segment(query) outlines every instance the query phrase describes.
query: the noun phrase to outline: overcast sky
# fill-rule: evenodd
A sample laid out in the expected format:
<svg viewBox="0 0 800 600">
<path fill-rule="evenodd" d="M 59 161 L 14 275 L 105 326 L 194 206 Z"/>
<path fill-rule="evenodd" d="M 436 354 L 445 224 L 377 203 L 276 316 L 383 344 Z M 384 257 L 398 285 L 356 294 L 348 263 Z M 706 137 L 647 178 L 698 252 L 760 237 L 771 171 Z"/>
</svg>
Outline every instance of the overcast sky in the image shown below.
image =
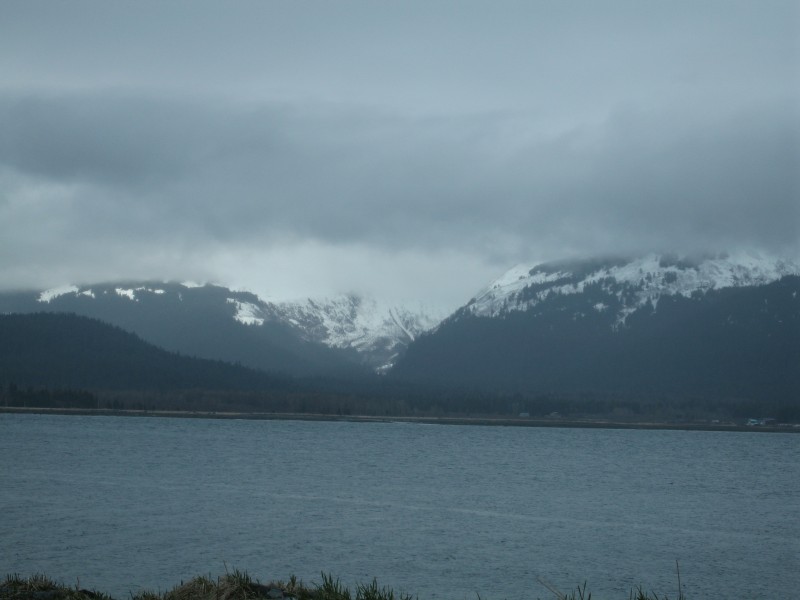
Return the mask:
<svg viewBox="0 0 800 600">
<path fill-rule="evenodd" d="M 302 1 L 138 2 L 4 0 L 0 5 L 0 286 L 6 289 L 141 278 L 213 281 L 277 299 L 351 291 L 455 307 L 515 263 L 583 256 L 668 251 L 683 253 L 732 250 L 744 246 L 800 257 L 800 1 L 486 1 L 308 2 Z"/>
</svg>

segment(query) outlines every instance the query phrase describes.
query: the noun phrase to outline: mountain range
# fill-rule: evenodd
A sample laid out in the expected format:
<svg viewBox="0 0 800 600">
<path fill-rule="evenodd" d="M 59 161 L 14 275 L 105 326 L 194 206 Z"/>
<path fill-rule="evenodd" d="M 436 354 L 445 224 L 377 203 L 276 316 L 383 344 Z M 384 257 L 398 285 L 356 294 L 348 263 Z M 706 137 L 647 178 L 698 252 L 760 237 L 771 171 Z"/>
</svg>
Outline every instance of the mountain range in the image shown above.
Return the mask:
<svg viewBox="0 0 800 600">
<path fill-rule="evenodd" d="M 266 301 L 249 292 L 236 291 L 220 286 L 162 282 L 126 282 L 83 286 L 70 285 L 46 290 L 0 294 L 0 313 L 65 312 L 96 318 L 135 333 L 145 340 L 168 350 L 198 357 L 226 361 L 268 371 L 280 371 L 293 375 L 354 375 L 368 371 L 386 372 L 416 337 L 442 320 L 420 306 L 414 308 L 381 304 L 374 300 L 353 294 L 330 298 L 283 302 Z"/>
<path fill-rule="evenodd" d="M 800 265 L 790 260 L 745 253 L 691 258 L 665 255 L 564 261 L 514 267 L 445 318 L 429 310 L 384 304 L 356 295 L 288 302 L 268 302 L 253 294 L 213 285 L 198 286 L 186 283 L 136 282 L 71 286 L 43 291 L 0 294 L 0 313 L 65 312 L 96 318 L 138 335 L 143 340 L 170 351 L 299 377 L 320 376 L 354 380 L 376 372 L 387 375 L 389 381 L 516 394 L 572 395 L 601 394 L 673 402 L 675 398 L 748 400 L 800 405 Z"/>
</svg>

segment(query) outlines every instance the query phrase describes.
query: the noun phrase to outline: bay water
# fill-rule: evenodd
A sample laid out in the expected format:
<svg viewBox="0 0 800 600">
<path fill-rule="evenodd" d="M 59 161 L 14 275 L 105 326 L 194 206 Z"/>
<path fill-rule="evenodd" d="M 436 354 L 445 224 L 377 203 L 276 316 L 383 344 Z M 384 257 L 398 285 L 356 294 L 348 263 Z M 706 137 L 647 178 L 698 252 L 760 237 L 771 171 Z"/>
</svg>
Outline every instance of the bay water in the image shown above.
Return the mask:
<svg viewBox="0 0 800 600">
<path fill-rule="evenodd" d="M 66 583 L 108 592 L 120 600 L 142 589 L 165 590 L 198 574 L 216 576 L 235 568 L 265 581 L 296 575 L 308 584 L 321 582 L 320 572 L 331 573 L 347 585 L 373 581 L 427 599 L 528 599 L 553 597 L 537 578 L 565 592 L 586 581 L 593 598 L 626 598 L 634 586 L 677 597 L 676 560 L 687 598 L 791 598 L 800 590 L 800 438 L 795 434 L 508 427 L 375 423 L 0 414 L 0 571 L 25 575 L 44 573 Z"/>
</svg>

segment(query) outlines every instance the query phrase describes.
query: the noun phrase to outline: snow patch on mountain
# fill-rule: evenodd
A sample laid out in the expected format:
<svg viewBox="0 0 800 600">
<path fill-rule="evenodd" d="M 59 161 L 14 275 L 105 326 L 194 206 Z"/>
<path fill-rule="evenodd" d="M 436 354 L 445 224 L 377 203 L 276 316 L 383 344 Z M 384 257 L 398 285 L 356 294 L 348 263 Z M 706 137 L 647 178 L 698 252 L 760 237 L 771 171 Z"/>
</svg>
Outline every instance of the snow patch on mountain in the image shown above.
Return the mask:
<svg viewBox="0 0 800 600">
<path fill-rule="evenodd" d="M 160 295 L 164 294 L 165 290 L 158 288 L 152 288 L 144 286 L 138 286 L 140 287 L 130 288 L 117 287 L 113 290 L 118 296 L 127 298 L 132 301 L 138 301 L 137 292 L 142 292 Z M 91 295 L 91 297 L 95 297 L 91 290 L 87 290 Z M 87 292 L 82 292 L 83 294 L 87 294 Z"/>
<path fill-rule="evenodd" d="M 135 293 L 133 289 L 126 289 L 117 287 L 114 291 L 118 296 L 125 297 L 132 301 L 136 301 Z"/>
<path fill-rule="evenodd" d="M 681 295 L 685 297 L 725 288 L 764 285 L 788 275 L 800 275 L 800 263 L 756 253 L 740 252 L 696 259 L 653 254 L 634 260 L 582 261 L 540 264 L 530 267 L 516 266 L 492 283 L 467 305 L 466 310 L 475 316 L 494 317 L 512 311 L 526 311 L 553 297 L 584 293 L 590 285 L 602 290 L 617 308 L 617 325 L 624 324 L 628 316 L 646 305 L 655 308 L 663 295 Z M 594 304 L 595 311 L 602 312 L 611 307 L 605 300 Z"/>
<path fill-rule="evenodd" d="M 248 302 L 243 302 L 229 297 L 226 302 L 235 306 L 236 311 L 234 317 L 235 320 L 246 325 L 263 325 L 265 321 L 263 310 L 255 304 Z"/>
<path fill-rule="evenodd" d="M 249 325 L 262 325 L 267 322 L 282 323 L 294 329 L 306 341 L 323 344 L 333 348 L 351 349 L 357 352 L 363 362 L 379 372 L 387 371 L 403 351 L 418 335 L 436 326 L 445 316 L 420 305 L 408 306 L 399 306 L 354 294 L 347 294 L 326 298 L 308 298 L 296 301 L 266 302 L 260 299 L 252 302 L 230 297 L 226 300 L 235 307 L 234 318 L 241 323 Z"/>
<path fill-rule="evenodd" d="M 69 294 L 76 294 L 79 292 L 79 288 L 73 285 L 65 285 L 52 288 L 44 291 L 39 294 L 37 301 L 43 303 L 49 303 L 56 298 Z"/>
<path fill-rule="evenodd" d="M 390 368 L 402 350 L 421 333 L 437 325 L 443 317 L 421 306 L 396 306 L 353 294 L 349 294 L 326 299 L 309 299 L 297 302 L 284 302 L 276 305 L 276 311 L 289 323 L 303 331 L 306 339 L 322 343 L 331 347 L 355 349 L 375 370 L 382 371 Z"/>
</svg>

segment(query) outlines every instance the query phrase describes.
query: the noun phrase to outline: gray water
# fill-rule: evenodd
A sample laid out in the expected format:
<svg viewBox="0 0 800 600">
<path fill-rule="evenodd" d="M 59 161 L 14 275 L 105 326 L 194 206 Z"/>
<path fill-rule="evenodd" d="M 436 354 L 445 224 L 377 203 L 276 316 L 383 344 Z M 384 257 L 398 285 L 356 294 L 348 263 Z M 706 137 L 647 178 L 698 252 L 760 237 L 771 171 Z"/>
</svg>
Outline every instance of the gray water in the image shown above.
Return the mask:
<svg viewBox="0 0 800 600">
<path fill-rule="evenodd" d="M 1 414 L 0 429 L 0 574 L 42 572 L 68 583 L 99 589 L 122 599 L 143 588 L 163 591 L 198 574 L 220 575 L 226 568 L 245 570 L 262 580 L 296 575 L 307 583 L 320 582 L 320 571 L 330 572 L 347 584 L 372 581 L 427 598 L 533 599 L 554 597 L 535 580 L 542 577 L 565 592 L 586 580 L 594 598 L 627 598 L 633 586 L 677 596 L 676 559 L 688 598 L 789 598 L 800 589 L 800 435 L 783 434 L 443 426 L 409 424 L 92 417 Z"/>
</svg>

